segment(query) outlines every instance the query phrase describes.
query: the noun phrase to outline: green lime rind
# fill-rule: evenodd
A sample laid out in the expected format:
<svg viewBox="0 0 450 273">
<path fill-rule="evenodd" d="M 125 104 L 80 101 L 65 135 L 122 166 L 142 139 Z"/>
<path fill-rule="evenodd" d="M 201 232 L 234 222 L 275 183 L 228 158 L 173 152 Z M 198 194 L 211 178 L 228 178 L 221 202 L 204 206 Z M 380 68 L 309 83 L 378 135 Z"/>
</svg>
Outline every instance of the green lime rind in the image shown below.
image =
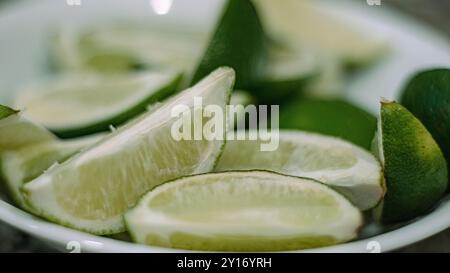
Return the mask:
<svg viewBox="0 0 450 273">
<path fill-rule="evenodd" d="M 448 162 L 450 162 L 450 69 L 434 69 L 420 72 L 413 76 L 405 87 L 400 100 L 403 105 L 422 122 L 439 145 L 443 152 Z"/>
<path fill-rule="evenodd" d="M 0 120 L 8 117 L 19 112 L 18 110 L 15 110 L 6 106 L 2 105 L 0 105 Z"/>
<path fill-rule="evenodd" d="M 338 137 L 343 139 L 369 150 L 376 128 L 376 117 L 349 102 L 339 99 L 317 99 L 302 97 L 298 97 L 285 104 L 280 106 L 280 128 L 285 129 L 293 129 L 319 133 L 332 136 Z"/>
<path fill-rule="evenodd" d="M 118 126 L 124 123 L 134 117 L 146 111 L 148 106 L 161 101 L 169 97 L 174 94 L 178 91 L 177 89 L 183 77 L 180 75 L 175 78 L 166 86 L 152 94 L 134 106 L 121 112 L 120 112 L 109 118 L 90 125 L 61 130 L 51 129 L 51 131 L 61 138 L 70 138 L 82 136 L 106 131 L 110 130 L 111 126 Z"/>
<path fill-rule="evenodd" d="M 172 95 L 178 91 L 178 86 L 182 79 L 182 75 L 177 73 L 172 76 L 161 86 L 150 88 L 143 98 L 125 107 L 123 106 L 114 111 L 99 117 L 93 117 L 89 119 L 84 118 L 83 122 L 76 122 L 72 124 L 68 122 L 56 125 L 52 123 L 52 118 L 47 117 L 42 120 L 39 116 L 39 111 L 36 118 L 35 114 L 36 110 L 23 112 L 31 119 L 38 121 L 56 135 L 62 138 L 71 138 L 103 132 L 110 130 L 111 126 L 117 127 L 130 119 L 146 111 L 148 106 L 161 101 Z M 45 87 L 39 87 L 40 90 L 34 90 L 37 95 L 41 91 L 43 95 L 37 99 L 45 99 L 47 95 L 51 99 L 54 92 L 63 92 L 66 87 L 69 91 L 74 85 L 67 85 L 64 77 L 60 82 L 51 83 L 49 89 L 54 90 L 53 83 L 56 87 L 56 91 L 45 92 Z M 28 103 L 32 105 L 35 110 L 36 104 L 33 100 L 33 93 L 28 92 L 18 95 L 16 103 L 22 107 L 27 108 Z M 86 84 L 90 89 L 93 82 L 98 85 L 100 89 L 103 81 L 113 81 L 114 77 L 97 77 L 93 75 L 92 78 L 87 78 L 94 80 L 91 82 Z M 80 101 L 79 111 L 84 111 L 83 107 L 84 103 L 92 109 L 94 104 L 87 101 Z M 64 98 L 63 102 L 70 104 L 70 92 L 68 97 Z M 120 105 L 121 101 L 116 101 L 115 104 Z M 135 78 L 131 75 L 130 82 Z M 127 90 L 125 89 L 122 91 L 126 94 Z M 70 77 L 66 79 L 70 83 Z M 54 107 L 51 103 L 49 108 Z M 143 73 L 141 77 L 146 77 Z M 129 79 L 125 77 L 119 79 Z M 136 79 L 141 76 L 137 75 Z M 150 71 L 149 75 L 153 75 Z M 80 92 L 80 96 L 84 93 Z M 62 90 L 57 89 L 62 87 Z M 76 76 L 74 79 L 78 79 Z M 103 96 L 107 95 L 103 93 Z"/>
<path fill-rule="evenodd" d="M 350 240 L 356 237 L 362 222 L 361 213 L 345 198 L 325 185 L 308 178 L 294 177 L 266 171 L 255 170 L 251 171 L 234 171 L 183 177 L 161 185 L 146 193 L 137 204 L 125 214 L 125 223 L 134 242 L 156 246 L 193 250 L 222 251 L 276 251 L 302 249 L 327 246 Z M 321 211 L 315 211 L 314 219 L 306 217 L 306 221 L 295 221 L 296 217 L 302 218 L 300 211 L 308 205 Z M 177 212 L 177 203 L 183 204 L 183 199 L 193 195 L 198 196 L 179 208 L 183 211 Z M 164 215 L 161 222 L 152 217 L 152 208 L 159 215 Z M 298 210 L 292 210 L 293 215 L 284 210 L 284 206 L 289 207 L 299 206 Z M 171 200 L 174 189 L 177 193 L 177 200 Z M 220 205 L 210 204 L 208 198 L 212 198 Z M 264 204 L 260 211 L 255 214 L 250 213 L 251 210 L 257 210 Z M 171 206 L 170 210 L 164 207 L 167 202 Z M 303 192 L 308 192 L 307 198 L 303 199 Z M 270 216 L 278 210 L 276 218 Z M 248 220 L 247 217 L 253 218 L 258 215 L 255 220 Z M 220 223 L 223 216 L 226 222 Z M 189 216 L 194 209 L 193 218 Z M 274 222 L 276 227 L 269 228 Z M 318 194 L 315 200 L 313 192 Z M 286 227 L 284 220 L 290 223 Z M 206 193 L 205 199 L 200 197 Z M 239 195 L 247 195 L 241 199 Z M 316 207 L 320 203 L 321 210 Z M 268 213 L 267 217 L 263 217 L 264 213 Z M 166 218 L 170 223 L 164 223 Z M 247 225 L 258 226 L 253 228 Z"/>
<path fill-rule="evenodd" d="M 247 89 L 260 79 L 263 72 L 265 55 L 265 35 L 259 17 L 255 8 L 250 0 L 228 0 L 224 7 L 223 13 L 220 20 L 200 62 L 192 78 L 191 85 L 196 83 L 218 67 L 223 66 L 228 66 L 233 68 L 236 72 L 236 88 L 241 89 Z"/>
<path fill-rule="evenodd" d="M 95 229 L 84 228 L 82 229 L 71 221 L 64 220 L 61 218 L 51 213 L 49 213 L 44 210 L 39 208 L 34 204 L 30 200 L 30 196 L 32 193 L 25 188 L 27 187 L 21 187 L 20 190 L 22 195 L 25 202 L 25 206 L 29 211 L 38 216 L 50 222 L 66 227 L 86 232 L 97 235 L 109 235 L 118 234 L 126 231 L 124 227 L 113 226 L 109 228 Z"/>
<path fill-rule="evenodd" d="M 395 223 L 412 219 L 423 214 L 436 205 L 447 189 L 448 181 L 447 164 L 439 147 L 431 135 L 419 120 L 405 108 L 398 103 L 390 102 L 383 102 L 381 106 L 381 122 L 378 134 L 381 138 L 382 156 L 386 178 L 387 192 L 381 207 L 381 223 Z"/>
</svg>

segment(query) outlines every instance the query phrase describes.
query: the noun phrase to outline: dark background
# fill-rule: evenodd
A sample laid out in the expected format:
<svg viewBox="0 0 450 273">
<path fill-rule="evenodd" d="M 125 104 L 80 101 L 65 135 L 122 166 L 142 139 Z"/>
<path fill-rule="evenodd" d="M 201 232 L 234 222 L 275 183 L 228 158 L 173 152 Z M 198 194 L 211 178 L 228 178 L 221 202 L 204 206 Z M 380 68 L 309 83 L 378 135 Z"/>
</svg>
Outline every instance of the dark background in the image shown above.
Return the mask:
<svg viewBox="0 0 450 273">
<path fill-rule="evenodd" d="M 450 0 L 381 0 L 383 5 L 391 6 L 416 18 L 432 26 L 450 39 Z M 43 244 L 39 241 L 0 222 L 0 252 L 53 252 L 54 250 Z M 449 229 L 421 242 L 412 245 L 399 250 L 398 252 L 445 252 L 450 253 L 450 229 Z M 0 10 L 5 2 L 12 2 L 12 0 L 0 0 Z M 65 1 L 63 0 L 54 0 L 57 1 Z M 363 0 L 354 0 L 357 1 L 365 1 Z"/>
</svg>

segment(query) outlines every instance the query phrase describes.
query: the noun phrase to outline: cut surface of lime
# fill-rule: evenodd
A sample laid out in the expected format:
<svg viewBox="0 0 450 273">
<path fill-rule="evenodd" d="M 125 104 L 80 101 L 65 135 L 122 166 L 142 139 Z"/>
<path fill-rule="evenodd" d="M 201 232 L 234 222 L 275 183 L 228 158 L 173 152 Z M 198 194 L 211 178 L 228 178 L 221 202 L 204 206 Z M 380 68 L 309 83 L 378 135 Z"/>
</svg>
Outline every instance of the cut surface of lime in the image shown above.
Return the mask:
<svg viewBox="0 0 450 273">
<path fill-rule="evenodd" d="M 268 34 L 274 39 L 289 45 L 301 45 L 317 49 L 324 54 L 337 58 L 349 66 L 360 66 L 371 62 L 381 55 L 385 50 L 385 42 L 380 38 L 375 38 L 364 34 L 364 30 L 357 29 L 341 20 L 335 16 L 326 8 L 320 5 L 317 1 L 307 0 L 286 0 L 282 1 L 262 0 L 253 0 L 261 16 L 264 27 Z"/>
<path fill-rule="evenodd" d="M 39 125 L 34 123 L 23 117 L 22 113 L 5 106 L 0 105 L 0 110 L 2 117 L 0 117 L 0 154 L 5 151 L 9 150 L 13 150 L 33 144 L 43 142 L 56 140 L 56 137 L 46 129 Z"/>
<path fill-rule="evenodd" d="M 49 168 L 55 164 L 63 162 L 71 156 L 97 142 L 104 135 L 92 135 L 94 136 L 85 137 L 77 139 L 48 141 L 22 147 L 14 150 L 6 151 L 0 154 L 0 172 L 9 194 L 13 201 L 22 208 L 29 209 L 24 202 L 20 188 L 27 182 L 37 177 Z"/>
<path fill-rule="evenodd" d="M 134 240 L 139 243 L 172 248 L 217 251 L 270 251 L 304 249 L 329 245 L 350 240 L 356 236 L 358 228 L 363 224 L 360 212 L 341 195 L 324 185 L 308 179 L 286 176 L 264 171 L 252 171 L 250 172 L 230 172 L 206 174 L 181 178 L 156 188 L 145 195 L 136 207 L 127 212 L 125 217 L 127 226 Z"/>
<path fill-rule="evenodd" d="M 380 164 L 370 153 L 345 141 L 331 137 L 298 131 L 281 130 L 279 134 L 279 147 L 274 151 L 261 151 L 261 144 L 269 142 L 259 138 L 256 131 L 248 131 L 247 135 L 254 135 L 246 140 L 228 140 L 223 153 L 215 169 L 216 171 L 264 169 L 284 174 L 301 177 L 310 177 L 330 186 L 345 196 L 363 211 L 376 206 L 384 195 L 384 183 Z"/>
<path fill-rule="evenodd" d="M 398 103 L 390 102 L 382 102 L 381 109 L 381 117 L 378 128 L 377 137 L 374 141 L 374 147 L 384 166 L 386 180 L 387 192 L 383 201 L 377 209 L 377 217 L 384 223 L 395 223 L 408 220 L 421 215 L 434 206 L 440 199 L 446 191 L 448 182 L 448 176 L 446 162 L 440 148 L 420 121 L 416 118 L 405 108 Z"/>
<path fill-rule="evenodd" d="M 145 111 L 148 105 L 162 100 L 175 92 L 181 76 L 174 72 L 149 72 L 144 74 L 132 75 L 103 76 L 99 75 L 77 75 L 67 76 L 36 87 L 27 89 L 20 93 L 16 99 L 16 106 L 23 111 L 24 116 L 37 123 L 42 125 L 62 137 L 74 137 L 108 130 L 111 125 L 116 126 Z"/>
<path fill-rule="evenodd" d="M 201 53 L 202 45 L 207 36 L 203 33 L 183 28 L 183 32 L 170 28 L 149 29 L 147 24 L 115 24 L 83 29 L 62 29 L 52 38 L 53 58 L 57 68 L 72 71 L 89 70 L 101 72 L 126 72 L 131 70 L 172 68 L 185 72 L 191 70 Z"/>
<path fill-rule="evenodd" d="M 41 216 L 57 223 L 96 234 L 111 234 L 124 231 L 123 214 L 127 209 L 135 204 L 143 193 L 160 184 L 178 177 L 211 171 L 222 149 L 224 136 L 217 136 L 217 140 L 177 140 L 172 134 L 172 128 L 179 118 L 172 116 L 173 108 L 182 105 L 192 109 L 196 97 L 202 98 L 202 106 L 216 105 L 224 109 L 228 103 L 234 80 L 234 71 L 229 68 L 219 68 L 196 85 L 171 98 L 160 106 L 134 120 L 113 132 L 94 146 L 80 153 L 23 186 L 27 203 Z"/>
</svg>

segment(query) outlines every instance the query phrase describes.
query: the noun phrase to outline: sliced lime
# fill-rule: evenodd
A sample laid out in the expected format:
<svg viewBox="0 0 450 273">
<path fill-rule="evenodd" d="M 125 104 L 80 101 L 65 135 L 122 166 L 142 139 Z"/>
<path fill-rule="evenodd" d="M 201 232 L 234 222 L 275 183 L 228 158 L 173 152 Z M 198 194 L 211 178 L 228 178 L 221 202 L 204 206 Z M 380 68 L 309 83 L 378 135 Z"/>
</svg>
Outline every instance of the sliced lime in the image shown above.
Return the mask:
<svg viewBox="0 0 450 273">
<path fill-rule="evenodd" d="M 262 26 L 255 8 L 250 0 L 227 0 L 225 4 L 223 13 L 213 35 L 193 76 L 192 83 L 195 83 L 215 69 L 220 66 L 228 66 L 234 68 L 236 72 L 236 87 L 244 89 L 251 87 L 255 82 L 259 80 L 263 70 L 265 50 L 265 37 Z"/>
<path fill-rule="evenodd" d="M 368 64 L 384 53 L 386 47 L 383 40 L 364 34 L 364 30 L 358 29 L 339 19 L 315 1 L 305 0 L 286 0 L 282 1 L 264 0 L 253 0 L 260 14 L 266 31 L 275 39 L 290 45 L 300 45 L 320 50 L 323 54 L 336 57 L 349 66 L 359 66 Z"/>
<path fill-rule="evenodd" d="M 350 240 L 356 236 L 358 228 L 363 224 L 360 212 L 343 197 L 326 186 L 308 179 L 286 176 L 264 171 L 253 171 L 251 172 L 230 172 L 200 175 L 182 178 L 156 188 L 145 195 L 135 208 L 131 209 L 125 216 L 127 226 L 134 240 L 139 243 L 171 248 L 220 251 L 272 251 L 302 249 L 330 245 Z"/>
<path fill-rule="evenodd" d="M 96 75 L 78 75 L 68 76 L 21 92 L 16 99 L 16 104 L 19 109 L 23 109 L 24 116 L 37 123 L 41 124 L 61 137 L 74 137 L 108 130 L 111 125 L 119 125 L 134 116 L 145 111 L 148 105 L 164 99 L 175 92 L 180 79 L 180 75 L 172 72 L 150 72 L 145 74 L 131 75 L 104 76 Z"/>
<path fill-rule="evenodd" d="M 4 152 L 0 155 L 0 173 L 12 199 L 18 205 L 23 208 L 29 209 L 24 202 L 20 189 L 25 183 L 39 176 L 46 170 L 56 163 L 61 163 L 82 149 L 87 147 L 98 141 L 102 135 L 95 135 L 78 139 L 62 141 L 58 140 L 42 142 L 32 145 L 25 146 L 17 149 Z"/>
<path fill-rule="evenodd" d="M 346 197 L 362 210 L 367 210 L 378 204 L 384 194 L 384 183 L 380 165 L 370 153 L 345 141 L 336 138 L 298 131 L 285 131 L 281 130 L 279 134 L 279 147 L 274 151 L 261 151 L 262 144 L 268 144 L 269 141 L 262 140 L 258 135 L 258 131 L 249 131 L 247 140 L 228 140 L 223 153 L 215 169 L 217 171 L 263 169 L 294 176 L 313 178 L 332 187 Z"/>
<path fill-rule="evenodd" d="M 0 105 L 0 153 L 1 153 L 7 150 L 12 150 L 32 144 L 43 142 L 56 140 L 56 137 L 44 128 L 28 120 L 22 116 L 21 112 L 11 109 L 11 108 Z"/>
<path fill-rule="evenodd" d="M 409 220 L 424 213 L 433 207 L 440 199 L 447 189 L 448 177 L 446 162 L 440 149 L 430 134 L 418 119 L 413 116 L 408 110 L 399 104 L 392 102 L 383 102 L 381 108 L 381 115 L 377 137 L 374 142 L 374 147 L 384 166 L 387 189 L 387 193 L 377 212 L 377 217 L 384 223 L 394 223 Z"/>
<path fill-rule="evenodd" d="M 96 234 L 111 234 L 124 231 L 123 214 L 129 207 L 133 206 L 142 194 L 155 186 L 178 177 L 211 171 L 222 149 L 223 140 L 177 140 L 172 134 L 172 127 L 179 122 L 180 117 L 171 117 L 174 107 L 184 106 L 192 109 L 196 97 L 201 98 L 203 106 L 216 105 L 224 109 L 229 99 L 234 80 L 234 71 L 229 68 L 219 68 L 195 86 L 171 98 L 167 102 L 118 129 L 91 148 L 84 151 L 61 164 L 52 168 L 42 175 L 24 186 L 23 190 L 27 201 L 39 215 L 54 222 Z M 217 137 L 223 139 L 224 136 L 217 135 Z"/>
</svg>

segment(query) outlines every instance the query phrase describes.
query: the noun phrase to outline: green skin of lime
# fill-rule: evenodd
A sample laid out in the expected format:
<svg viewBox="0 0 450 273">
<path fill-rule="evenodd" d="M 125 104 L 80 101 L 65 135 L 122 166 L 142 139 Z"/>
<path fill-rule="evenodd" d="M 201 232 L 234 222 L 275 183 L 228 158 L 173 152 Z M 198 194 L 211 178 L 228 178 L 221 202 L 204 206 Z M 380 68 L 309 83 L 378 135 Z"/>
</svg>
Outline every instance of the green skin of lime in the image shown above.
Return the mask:
<svg viewBox="0 0 450 273">
<path fill-rule="evenodd" d="M 167 98 L 174 94 L 178 91 L 178 86 L 183 76 L 179 76 L 173 80 L 170 84 L 153 94 L 136 105 L 117 114 L 116 115 L 105 120 L 90 124 L 80 127 L 76 127 L 58 130 L 50 128 L 51 131 L 56 135 L 61 138 L 72 138 L 106 131 L 110 131 L 110 126 L 118 126 L 124 123 L 134 117 L 146 111 L 148 106 L 157 102 L 162 101 Z"/>
<path fill-rule="evenodd" d="M 450 69 L 436 69 L 417 73 L 409 82 L 403 92 L 401 99 L 401 103 L 419 119 L 425 126 L 439 145 L 443 152 L 448 162 L 450 162 Z"/>
<path fill-rule="evenodd" d="M 389 224 L 409 220 L 421 215 L 434 207 L 446 191 L 448 178 L 446 161 L 439 147 L 422 123 L 405 108 L 397 103 L 382 103 L 381 111 L 382 133 L 384 160 L 384 166 L 387 188 L 387 192 L 382 207 L 381 222 Z"/>
<path fill-rule="evenodd" d="M 253 85 L 261 76 L 265 57 L 265 36 L 260 19 L 254 6 L 250 0 L 229 0 L 225 5 L 223 14 L 194 75 L 191 84 L 192 85 L 196 83 L 218 67 L 225 66 L 232 67 L 236 72 L 236 89 L 247 89 Z"/>
<path fill-rule="evenodd" d="M 300 97 L 284 105 L 280 106 L 280 127 L 284 129 L 295 129 L 318 133 L 338 137 L 351 142 L 366 149 L 370 149 L 372 139 L 376 130 L 376 118 L 372 115 L 361 109 L 349 103 L 342 100 L 331 100 L 303 98 Z"/>
<path fill-rule="evenodd" d="M 0 105 L 0 120 L 12 115 L 18 113 L 18 111 L 10 108 L 6 106 Z"/>
</svg>

